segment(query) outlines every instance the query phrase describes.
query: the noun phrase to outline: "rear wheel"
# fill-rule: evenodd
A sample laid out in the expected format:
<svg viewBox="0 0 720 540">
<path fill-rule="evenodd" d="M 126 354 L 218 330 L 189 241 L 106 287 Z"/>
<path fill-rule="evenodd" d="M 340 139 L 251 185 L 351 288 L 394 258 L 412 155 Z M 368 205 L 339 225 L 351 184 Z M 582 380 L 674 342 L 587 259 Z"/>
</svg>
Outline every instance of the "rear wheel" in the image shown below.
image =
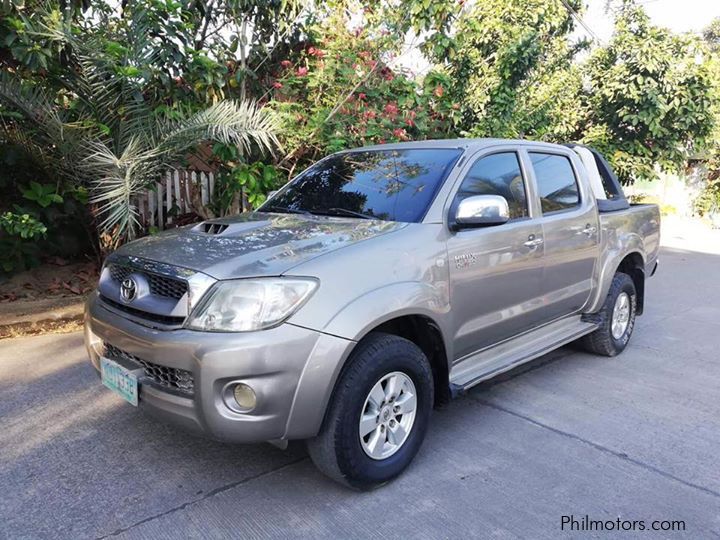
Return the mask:
<svg viewBox="0 0 720 540">
<path fill-rule="evenodd" d="M 614 275 L 606 300 L 601 309 L 595 316 L 599 324 L 599 328 L 593 332 L 583 337 L 579 342 L 581 346 L 590 352 L 607 356 L 614 356 L 622 352 L 627 345 L 634 329 L 637 304 L 637 296 L 634 282 L 629 275 L 619 272 Z"/>
<path fill-rule="evenodd" d="M 349 360 L 349 364 L 337 384 L 319 435 L 307 442 L 308 450 L 315 465 L 330 478 L 353 488 L 368 489 L 382 485 L 400 474 L 410 463 L 418 451 L 426 432 L 433 400 L 433 380 L 431 367 L 423 352 L 409 340 L 389 334 L 373 333 L 359 343 Z"/>
</svg>

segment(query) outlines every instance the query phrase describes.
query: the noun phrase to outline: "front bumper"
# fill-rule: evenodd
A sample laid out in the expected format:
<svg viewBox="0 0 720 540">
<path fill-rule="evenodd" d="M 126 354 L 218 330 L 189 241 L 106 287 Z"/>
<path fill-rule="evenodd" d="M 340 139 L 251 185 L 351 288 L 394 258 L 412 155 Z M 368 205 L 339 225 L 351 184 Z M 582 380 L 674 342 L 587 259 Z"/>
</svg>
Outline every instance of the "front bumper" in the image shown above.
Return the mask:
<svg viewBox="0 0 720 540">
<path fill-rule="evenodd" d="M 88 300 L 85 317 L 85 340 L 91 362 L 99 371 L 99 359 L 108 344 L 129 354 L 157 365 L 189 371 L 194 379 L 194 388 L 191 395 L 164 389 L 144 378 L 139 379 L 139 407 L 160 418 L 190 431 L 221 440 L 244 443 L 313 437 L 319 430 L 332 389 L 344 361 L 354 345 L 352 341 L 286 323 L 269 330 L 241 333 L 211 333 L 184 329 L 165 331 L 149 328 L 127 319 L 106 306 L 96 293 Z M 220 393 L 228 382 L 244 382 L 252 387 L 257 396 L 257 405 L 251 412 L 237 413 L 226 405 Z"/>
</svg>

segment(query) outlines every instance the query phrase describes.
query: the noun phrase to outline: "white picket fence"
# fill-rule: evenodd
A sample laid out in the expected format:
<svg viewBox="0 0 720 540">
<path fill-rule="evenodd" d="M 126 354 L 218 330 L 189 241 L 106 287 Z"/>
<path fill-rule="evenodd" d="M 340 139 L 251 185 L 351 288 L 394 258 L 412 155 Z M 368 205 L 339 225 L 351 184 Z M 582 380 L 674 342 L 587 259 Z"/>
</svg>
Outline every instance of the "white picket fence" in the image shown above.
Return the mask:
<svg viewBox="0 0 720 540">
<path fill-rule="evenodd" d="M 215 178 L 214 173 L 189 170 L 174 170 L 165 172 L 164 178 L 157 182 L 154 189 L 149 189 L 138 198 L 136 202 L 141 222 L 145 228 L 155 227 L 161 230 L 173 224 L 177 216 L 192 212 L 191 195 L 192 186 L 199 186 L 202 204 L 207 206 L 214 192 Z"/>
</svg>

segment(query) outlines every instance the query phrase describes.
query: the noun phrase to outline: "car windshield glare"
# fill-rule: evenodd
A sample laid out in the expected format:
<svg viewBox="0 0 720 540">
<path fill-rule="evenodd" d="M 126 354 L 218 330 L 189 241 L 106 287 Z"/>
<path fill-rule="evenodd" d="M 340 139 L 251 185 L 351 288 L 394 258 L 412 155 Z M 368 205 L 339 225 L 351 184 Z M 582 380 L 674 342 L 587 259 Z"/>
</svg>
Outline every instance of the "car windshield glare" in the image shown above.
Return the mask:
<svg viewBox="0 0 720 540">
<path fill-rule="evenodd" d="M 422 220 L 442 183 L 463 151 L 457 148 L 439 149 L 374 150 L 346 152 L 332 155 L 310 167 L 261 207 L 258 211 L 295 213 L 302 212 L 351 218 L 371 218 L 390 221 L 407 222 L 418 222 Z"/>
</svg>

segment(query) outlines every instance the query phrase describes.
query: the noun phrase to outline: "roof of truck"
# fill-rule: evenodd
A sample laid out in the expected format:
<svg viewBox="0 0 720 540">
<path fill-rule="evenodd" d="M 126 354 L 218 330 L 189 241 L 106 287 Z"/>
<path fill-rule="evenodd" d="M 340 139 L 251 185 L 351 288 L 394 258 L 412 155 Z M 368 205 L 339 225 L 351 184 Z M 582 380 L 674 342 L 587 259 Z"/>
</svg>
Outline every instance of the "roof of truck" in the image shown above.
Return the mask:
<svg viewBox="0 0 720 540">
<path fill-rule="evenodd" d="M 396 149 L 448 148 L 460 148 L 468 150 L 475 150 L 491 146 L 503 144 L 510 144 L 519 146 L 524 145 L 543 146 L 556 149 L 566 149 L 566 147 L 556 144 L 537 141 L 517 139 L 481 138 L 459 138 L 457 139 L 444 139 L 402 142 L 368 146 L 352 149 L 347 151 L 383 150 Z"/>
</svg>

